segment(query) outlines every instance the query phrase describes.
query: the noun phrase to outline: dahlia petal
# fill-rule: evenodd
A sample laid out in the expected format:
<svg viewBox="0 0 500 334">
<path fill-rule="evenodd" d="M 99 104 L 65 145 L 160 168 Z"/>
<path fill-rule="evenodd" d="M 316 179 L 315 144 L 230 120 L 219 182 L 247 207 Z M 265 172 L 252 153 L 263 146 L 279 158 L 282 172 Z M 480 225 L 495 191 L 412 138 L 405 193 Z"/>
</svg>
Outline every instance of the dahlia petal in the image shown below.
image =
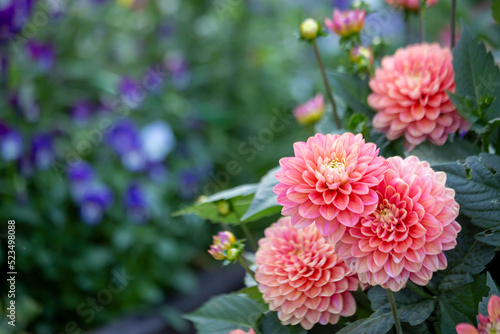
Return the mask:
<svg viewBox="0 0 500 334">
<path fill-rule="evenodd" d="M 338 221 L 342 224 L 350 227 L 354 226 L 359 220 L 359 215 L 350 211 L 346 210 L 340 212 L 337 217 Z"/>
<path fill-rule="evenodd" d="M 339 210 L 333 205 L 324 205 L 320 206 L 320 212 L 321 216 L 325 218 L 327 220 L 333 220 L 339 214 Z"/>
<path fill-rule="evenodd" d="M 489 316 L 494 319 L 499 319 L 500 317 L 500 298 L 496 295 L 492 295 L 489 300 L 487 305 L 488 313 Z"/>
<path fill-rule="evenodd" d="M 466 323 L 461 323 L 456 326 L 456 328 L 457 334 L 479 334 L 477 330 L 473 325 Z"/>
<path fill-rule="evenodd" d="M 320 212 L 318 209 L 318 207 L 311 202 L 307 201 L 308 202 L 302 203 L 299 207 L 299 211 L 298 211 L 301 216 L 308 219 L 314 219 L 320 216 Z"/>
<path fill-rule="evenodd" d="M 340 210 L 344 210 L 346 209 L 349 202 L 349 196 L 341 193 L 337 193 L 337 195 L 333 201 L 331 202 Z"/>
</svg>

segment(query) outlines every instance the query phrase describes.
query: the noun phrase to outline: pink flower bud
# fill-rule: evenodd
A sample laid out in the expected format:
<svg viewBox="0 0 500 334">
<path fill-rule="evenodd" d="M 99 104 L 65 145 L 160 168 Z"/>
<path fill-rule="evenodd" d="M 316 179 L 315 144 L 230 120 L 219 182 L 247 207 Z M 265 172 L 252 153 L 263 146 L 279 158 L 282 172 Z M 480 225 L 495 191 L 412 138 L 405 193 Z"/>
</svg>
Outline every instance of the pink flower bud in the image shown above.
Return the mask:
<svg viewBox="0 0 500 334">
<path fill-rule="evenodd" d="M 351 50 L 350 55 L 350 59 L 352 63 L 357 65 L 359 69 L 366 69 L 372 66 L 374 58 L 373 53 L 370 47 L 358 46 L 356 46 Z"/>
<path fill-rule="evenodd" d="M 346 37 L 355 34 L 357 34 L 363 29 L 365 21 L 365 11 L 359 9 L 343 11 L 342 12 L 337 9 L 335 9 L 333 13 L 333 21 L 329 19 L 325 19 L 325 24 L 329 29 L 342 37 Z"/>
<path fill-rule="evenodd" d="M 293 112 L 295 117 L 299 123 L 304 125 L 313 124 L 319 120 L 323 114 L 325 110 L 325 104 L 323 95 L 317 94 L 316 96 L 305 103 L 297 107 Z"/>
<path fill-rule="evenodd" d="M 236 243 L 235 236 L 231 232 L 227 231 L 223 231 L 214 236 L 213 237 L 213 243 L 208 251 L 209 254 L 213 256 L 217 260 L 223 260 L 227 258 L 227 251 L 231 249 Z"/>
</svg>

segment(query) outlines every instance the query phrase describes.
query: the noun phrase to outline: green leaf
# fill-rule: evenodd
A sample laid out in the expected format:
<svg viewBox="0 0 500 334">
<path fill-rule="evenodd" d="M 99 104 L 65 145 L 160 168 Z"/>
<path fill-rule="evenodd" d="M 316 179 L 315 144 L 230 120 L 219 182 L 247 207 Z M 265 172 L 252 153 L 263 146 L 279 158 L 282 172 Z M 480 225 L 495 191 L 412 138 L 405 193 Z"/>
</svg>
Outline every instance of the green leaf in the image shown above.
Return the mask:
<svg viewBox="0 0 500 334">
<path fill-rule="evenodd" d="M 489 298 L 493 295 L 500 295 L 498 288 L 495 283 L 489 272 L 487 272 L 486 275 L 486 284 L 489 288 L 490 290 L 488 296 L 483 298 L 479 304 L 478 309 L 478 313 L 486 316 L 488 312 L 487 311 L 487 304 L 489 300 Z"/>
<path fill-rule="evenodd" d="M 281 211 L 281 206 L 277 202 L 277 195 L 274 194 L 273 188 L 278 182 L 274 174 L 280 170 L 280 166 L 272 169 L 263 177 L 261 179 L 252 202 L 248 210 L 241 218 L 243 222 L 247 222 L 254 221 L 267 216 L 272 215 Z"/>
<path fill-rule="evenodd" d="M 475 235 L 475 238 L 481 242 L 492 246 L 500 246 L 500 230 L 498 229 L 488 229 Z"/>
<path fill-rule="evenodd" d="M 258 319 L 267 309 L 265 306 L 252 299 L 245 294 L 233 294 L 217 296 L 211 299 L 197 310 L 183 317 L 193 322 L 199 334 L 226 334 L 235 329 L 242 329 L 247 330 L 254 327 Z"/>
<path fill-rule="evenodd" d="M 438 276 L 443 276 L 438 287 L 442 291 L 448 291 L 469 283 L 474 280 L 473 276 L 483 271 L 485 267 L 493 258 L 495 254 L 492 247 L 475 241 L 472 237 L 474 233 L 473 227 L 468 224 L 462 224 L 462 230 L 458 235 L 457 242 L 457 246 L 452 250 L 445 252 L 448 263 L 448 268 L 444 271 L 439 273 Z"/>
<path fill-rule="evenodd" d="M 422 160 L 428 161 L 431 166 L 453 162 L 460 160 L 465 160 L 468 156 L 480 154 L 481 150 L 476 145 L 464 140 L 457 140 L 453 142 L 447 141 L 444 145 L 439 148 L 433 144 L 427 141 L 419 145 L 413 150 L 406 155 L 416 155 Z"/>
<path fill-rule="evenodd" d="M 361 319 L 354 322 L 341 329 L 337 334 L 350 334 L 354 333 L 359 334 L 371 334 L 375 333 L 380 334 L 386 333 L 392 328 L 394 324 L 394 320 L 391 312 L 379 311 L 373 313 L 369 318 L 365 319 Z"/>
<path fill-rule="evenodd" d="M 486 285 L 486 277 L 483 275 L 477 277 L 470 283 L 452 291 L 448 291 L 441 294 L 439 298 L 439 323 L 442 333 L 455 333 L 455 326 L 459 323 L 466 322 L 471 323 L 475 323 L 476 316 L 478 312 L 478 305 L 482 298 L 488 294 L 489 289 Z"/>
<path fill-rule="evenodd" d="M 494 19 L 497 23 L 498 24 L 500 24 L 500 0 L 493 0 L 492 7 L 492 15 Z"/>
<path fill-rule="evenodd" d="M 401 321 L 407 322 L 411 325 L 418 325 L 427 319 L 434 309 L 435 304 L 433 300 L 429 299 L 424 299 L 409 289 L 407 288 L 393 294 Z M 392 312 L 389 302 L 387 291 L 379 286 L 374 286 L 368 292 L 368 296 L 372 304 L 372 310 L 380 312 Z"/>
<path fill-rule="evenodd" d="M 341 97 L 348 107 L 356 113 L 361 113 L 371 118 L 374 114 L 374 112 L 369 106 L 367 102 L 367 98 L 371 91 L 368 85 L 368 81 L 355 76 L 333 72 L 327 72 L 328 76 L 333 87 L 335 94 Z"/>
<path fill-rule="evenodd" d="M 243 289 L 237 292 L 239 293 L 247 295 L 250 298 L 261 304 L 265 305 L 265 303 L 262 296 L 262 293 L 259 291 L 257 286 L 252 286 Z"/>
<path fill-rule="evenodd" d="M 449 95 L 452 101 L 460 114 L 472 123 L 472 129 L 477 132 L 482 133 L 492 131 L 493 127 L 499 124 L 493 124 L 494 120 L 500 118 L 500 99 L 494 97 L 500 96 L 500 70 L 495 64 L 494 59 L 491 53 L 487 52 L 483 43 L 479 43 L 470 32 L 462 21 L 462 33 L 461 37 L 453 51 L 453 66 L 455 74 L 456 89 L 454 94 Z"/>
<path fill-rule="evenodd" d="M 266 312 L 261 319 L 260 324 L 257 328 L 256 333 L 269 334 L 267 333 L 278 334 L 305 334 L 308 332 L 299 325 L 292 326 L 290 325 L 285 326 L 281 324 L 280 320 L 279 320 L 276 312 Z"/>
<path fill-rule="evenodd" d="M 467 158 L 465 164 L 455 163 L 433 166 L 434 169 L 446 172 L 447 176 L 447 186 L 453 188 L 456 193 L 456 199 L 460 206 L 461 213 L 471 217 L 474 224 L 481 227 L 488 228 L 498 227 L 500 214 L 500 172 L 500 157 L 492 154 L 483 153 L 478 156 L 474 156 Z"/>
<path fill-rule="evenodd" d="M 207 198 L 202 202 L 177 211 L 172 214 L 174 216 L 179 216 L 191 214 L 195 214 L 202 218 L 208 219 L 214 222 L 227 223 L 236 225 L 241 223 L 240 217 L 248 210 L 258 186 L 257 184 L 249 184 L 247 185 L 243 185 L 217 193 Z M 228 205 L 221 211 L 220 203 Z M 228 203 L 221 203 L 225 201 Z"/>
</svg>

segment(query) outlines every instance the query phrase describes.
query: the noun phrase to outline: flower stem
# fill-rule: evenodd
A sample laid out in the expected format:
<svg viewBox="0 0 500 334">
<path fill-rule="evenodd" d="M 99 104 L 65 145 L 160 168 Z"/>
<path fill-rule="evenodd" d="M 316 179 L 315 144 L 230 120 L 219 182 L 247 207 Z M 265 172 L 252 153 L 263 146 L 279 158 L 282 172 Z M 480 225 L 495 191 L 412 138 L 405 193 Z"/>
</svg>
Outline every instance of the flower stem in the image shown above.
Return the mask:
<svg viewBox="0 0 500 334">
<path fill-rule="evenodd" d="M 395 323 L 396 331 L 397 334 L 403 334 L 403 333 L 399 317 L 398 316 L 395 302 L 394 298 L 393 293 L 390 289 L 386 289 L 387 291 L 390 304 L 391 308 Z"/>
<path fill-rule="evenodd" d="M 249 267 L 246 263 L 241 256 L 238 259 L 238 261 L 240 264 L 253 279 L 255 280 L 255 274 Z"/>
<path fill-rule="evenodd" d="M 420 4 L 419 14 L 420 20 L 420 41 L 423 43 L 425 40 L 425 17 L 424 17 L 426 5 L 426 0 L 422 0 Z"/>
<path fill-rule="evenodd" d="M 405 31 L 405 45 L 409 45 L 410 44 L 411 34 L 410 15 L 409 9 L 404 11 Z"/>
<path fill-rule="evenodd" d="M 456 0 L 452 0 L 451 7 L 451 28 L 450 26 L 451 32 L 450 30 L 451 36 L 451 49 L 453 49 L 455 45 L 455 31 L 456 13 Z"/>
<path fill-rule="evenodd" d="M 341 127 L 341 124 L 337 111 L 336 105 L 331 92 L 331 88 L 330 87 L 327 79 L 325 70 L 322 62 L 317 44 L 315 40 L 313 40 L 312 43 L 313 44 L 316 58 L 319 65 L 323 80 L 326 89 L 327 95 L 332 105 L 334 119 L 338 129 L 342 128 Z"/>
<path fill-rule="evenodd" d="M 256 243 L 251 234 L 251 233 L 245 223 L 241 223 L 240 221 L 240 225 L 247 239 L 248 240 L 253 251 L 255 252 L 257 248 L 258 248 Z"/>
</svg>

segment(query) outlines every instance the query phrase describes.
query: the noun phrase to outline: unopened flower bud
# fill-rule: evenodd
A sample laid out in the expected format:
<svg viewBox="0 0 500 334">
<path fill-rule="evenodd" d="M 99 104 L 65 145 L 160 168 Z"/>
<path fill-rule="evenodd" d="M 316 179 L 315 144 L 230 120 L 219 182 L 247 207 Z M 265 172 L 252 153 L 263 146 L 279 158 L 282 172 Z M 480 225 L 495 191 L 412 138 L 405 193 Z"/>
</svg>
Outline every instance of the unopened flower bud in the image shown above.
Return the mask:
<svg viewBox="0 0 500 334">
<path fill-rule="evenodd" d="M 233 262 L 237 260 L 240 256 L 242 252 L 242 250 L 238 248 L 232 248 L 227 251 L 227 260 L 230 260 L 228 261 Z"/>
<path fill-rule="evenodd" d="M 318 35 L 320 31 L 320 27 L 317 21 L 311 18 L 308 18 L 302 22 L 300 26 L 300 34 L 303 39 L 307 40 L 311 40 L 315 39 Z"/>
<path fill-rule="evenodd" d="M 325 110 L 325 104 L 323 95 L 317 94 L 316 96 L 303 104 L 298 106 L 293 112 L 294 116 L 300 124 L 307 125 L 316 123 L 322 116 Z"/>
<path fill-rule="evenodd" d="M 358 34 L 363 29 L 365 22 L 365 11 L 360 9 L 352 10 L 340 11 L 336 8 L 333 13 L 333 21 L 329 19 L 325 19 L 325 24 L 329 29 L 342 37 L 346 37 L 351 35 Z"/>
<path fill-rule="evenodd" d="M 373 65 L 373 60 L 374 58 L 373 53 L 370 47 L 358 46 L 356 46 L 351 50 L 350 55 L 350 59 L 353 64 L 357 65 L 360 70 L 365 70 L 369 68 Z"/>
<path fill-rule="evenodd" d="M 220 215 L 224 216 L 228 215 L 231 211 L 230 203 L 227 201 L 223 200 L 216 203 L 217 209 Z"/>
<path fill-rule="evenodd" d="M 223 260 L 227 258 L 227 254 L 229 250 L 233 247 L 238 247 L 235 236 L 231 232 L 227 231 L 223 231 L 214 236 L 213 237 L 213 243 L 208 251 L 208 253 L 212 255 L 215 259 L 219 260 Z"/>
</svg>

